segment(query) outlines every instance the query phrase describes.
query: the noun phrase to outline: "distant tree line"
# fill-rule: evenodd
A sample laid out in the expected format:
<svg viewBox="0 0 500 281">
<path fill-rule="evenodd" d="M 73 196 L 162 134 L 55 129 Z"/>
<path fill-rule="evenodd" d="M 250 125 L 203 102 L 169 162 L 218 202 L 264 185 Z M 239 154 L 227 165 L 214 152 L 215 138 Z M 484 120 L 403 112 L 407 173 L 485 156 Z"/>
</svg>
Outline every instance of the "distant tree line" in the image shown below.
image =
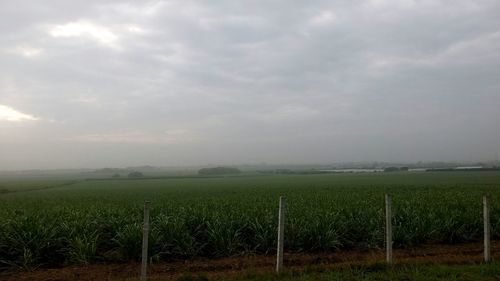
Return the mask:
<svg viewBox="0 0 500 281">
<path fill-rule="evenodd" d="M 475 171 L 500 171 L 500 167 L 484 167 L 480 168 L 463 168 L 459 169 L 455 168 L 440 168 L 428 169 L 425 171 L 430 172 L 461 172 L 468 171 L 466 172 Z"/>
<path fill-rule="evenodd" d="M 273 170 L 259 170 L 256 172 L 263 174 L 295 174 L 300 175 L 319 174 L 323 174 L 334 173 L 329 171 L 311 170 L 301 170 L 281 169 L 275 169 Z"/>
<path fill-rule="evenodd" d="M 132 172 L 131 171 L 128 175 L 128 178 L 139 178 L 144 177 L 143 173 L 136 171 Z"/>
<path fill-rule="evenodd" d="M 203 168 L 198 171 L 198 174 L 201 175 L 217 175 L 234 174 L 238 174 L 242 172 L 237 168 L 231 167 L 215 167 L 213 168 Z"/>
<path fill-rule="evenodd" d="M 403 171 L 407 171 L 410 169 L 407 167 L 386 167 L 385 169 L 384 167 L 384 172 L 390 172 Z"/>
</svg>

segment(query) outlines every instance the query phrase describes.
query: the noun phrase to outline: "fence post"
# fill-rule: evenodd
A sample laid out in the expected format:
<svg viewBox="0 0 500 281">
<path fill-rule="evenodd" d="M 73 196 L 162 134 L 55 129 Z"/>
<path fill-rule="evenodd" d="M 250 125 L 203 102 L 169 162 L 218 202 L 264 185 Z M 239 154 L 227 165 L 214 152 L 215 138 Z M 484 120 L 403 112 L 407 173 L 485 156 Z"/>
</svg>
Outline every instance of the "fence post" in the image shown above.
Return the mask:
<svg viewBox="0 0 500 281">
<path fill-rule="evenodd" d="M 277 254 L 276 273 L 280 273 L 283 267 L 283 260 L 284 240 L 284 236 L 285 208 L 285 200 L 283 196 L 280 196 L 279 203 L 279 214 L 278 235 Z"/>
<path fill-rule="evenodd" d="M 141 277 L 140 280 L 142 281 L 146 281 L 147 279 L 147 274 L 148 252 L 148 242 L 150 226 L 150 201 L 145 200 L 144 205 L 144 213 L 143 232 L 142 253 Z"/>
<path fill-rule="evenodd" d="M 484 195 L 483 198 L 483 211 L 484 233 L 484 261 L 488 263 L 489 262 L 491 262 L 491 243 L 490 236 L 491 232 L 490 217 L 490 199 L 488 195 Z"/>
<path fill-rule="evenodd" d="M 385 194 L 385 212 L 386 234 L 386 261 L 388 264 L 392 264 L 393 260 L 393 250 L 392 245 L 393 247 L 392 230 L 392 216 L 391 207 L 392 203 L 391 202 L 391 195 L 389 194 Z"/>
</svg>

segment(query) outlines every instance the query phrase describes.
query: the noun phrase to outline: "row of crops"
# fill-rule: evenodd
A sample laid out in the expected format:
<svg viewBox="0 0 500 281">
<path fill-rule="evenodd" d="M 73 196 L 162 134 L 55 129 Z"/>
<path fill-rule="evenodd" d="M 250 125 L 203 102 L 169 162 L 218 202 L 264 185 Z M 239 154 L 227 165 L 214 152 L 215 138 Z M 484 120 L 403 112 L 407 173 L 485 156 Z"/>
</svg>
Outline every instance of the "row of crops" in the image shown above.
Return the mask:
<svg viewBox="0 0 500 281">
<path fill-rule="evenodd" d="M 285 239 L 285 251 L 296 252 L 333 251 L 340 249 L 365 249 L 382 248 L 384 239 L 383 194 L 390 191 L 393 195 L 393 226 L 395 247 L 412 247 L 427 243 L 457 243 L 481 240 L 482 234 L 481 194 L 487 192 L 493 195 L 492 222 L 493 239 L 500 237 L 500 205 L 495 200 L 495 195 L 500 195 L 494 185 L 500 178 L 499 173 L 490 173 L 478 185 L 454 183 L 453 174 L 412 185 L 401 175 L 391 176 L 400 178 L 366 178 L 349 180 L 348 176 L 325 175 L 305 176 L 284 176 L 220 179 L 161 180 L 121 182 L 89 182 L 58 189 L 4 195 L 0 196 L 0 265 L 5 266 L 37 267 L 109 261 L 126 261 L 140 258 L 142 238 L 142 202 L 146 197 L 152 201 L 150 244 L 149 253 L 156 261 L 199 256 L 218 257 L 270 252 L 276 249 L 278 210 L 278 196 L 283 193 L 287 199 L 287 209 Z"/>
</svg>

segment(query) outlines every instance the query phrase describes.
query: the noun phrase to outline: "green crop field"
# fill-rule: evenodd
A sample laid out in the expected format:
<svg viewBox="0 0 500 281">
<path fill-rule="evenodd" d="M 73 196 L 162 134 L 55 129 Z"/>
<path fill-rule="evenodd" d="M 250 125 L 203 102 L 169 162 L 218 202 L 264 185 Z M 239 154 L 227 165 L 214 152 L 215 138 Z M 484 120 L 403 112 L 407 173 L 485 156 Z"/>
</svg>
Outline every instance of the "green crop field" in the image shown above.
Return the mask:
<svg viewBox="0 0 500 281">
<path fill-rule="evenodd" d="M 5 266 L 37 267 L 106 261 L 122 261 L 140 258 L 142 238 L 142 207 L 145 199 L 152 200 L 150 254 L 155 259 L 164 260 L 197 256 L 217 257 L 271 252 L 275 250 L 279 195 L 285 195 L 287 207 L 285 238 L 285 251 L 294 252 L 333 251 L 337 249 L 363 249 L 383 247 L 384 220 L 383 215 L 383 194 L 389 191 L 393 196 L 394 247 L 411 247 L 426 243 L 457 243 L 482 240 L 482 194 L 492 194 L 492 216 L 493 238 L 500 237 L 500 185 L 500 172 L 398 172 L 393 173 L 295 175 L 251 175 L 220 178 L 190 178 L 84 181 L 68 184 L 68 180 L 43 179 L 46 183 L 20 179 L 0 179 L 0 185 L 13 192 L 0 194 L 0 265 Z"/>
</svg>

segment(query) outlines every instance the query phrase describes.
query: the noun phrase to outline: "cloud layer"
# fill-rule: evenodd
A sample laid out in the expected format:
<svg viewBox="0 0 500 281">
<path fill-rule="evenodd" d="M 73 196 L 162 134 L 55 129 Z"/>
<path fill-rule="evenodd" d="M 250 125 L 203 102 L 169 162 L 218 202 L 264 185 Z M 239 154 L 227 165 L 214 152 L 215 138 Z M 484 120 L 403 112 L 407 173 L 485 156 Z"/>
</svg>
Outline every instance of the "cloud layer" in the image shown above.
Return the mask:
<svg viewBox="0 0 500 281">
<path fill-rule="evenodd" d="M 37 2 L 21 0 L 0 2 L 0 106 L 0 169 L 100 166 L 121 166 L 141 164 L 176 165 L 215 163 L 319 163 L 345 161 L 493 160 L 500 149 L 500 92 L 500 2 L 491 0 L 423 1 L 268 1 L 66 1 Z"/>
</svg>

